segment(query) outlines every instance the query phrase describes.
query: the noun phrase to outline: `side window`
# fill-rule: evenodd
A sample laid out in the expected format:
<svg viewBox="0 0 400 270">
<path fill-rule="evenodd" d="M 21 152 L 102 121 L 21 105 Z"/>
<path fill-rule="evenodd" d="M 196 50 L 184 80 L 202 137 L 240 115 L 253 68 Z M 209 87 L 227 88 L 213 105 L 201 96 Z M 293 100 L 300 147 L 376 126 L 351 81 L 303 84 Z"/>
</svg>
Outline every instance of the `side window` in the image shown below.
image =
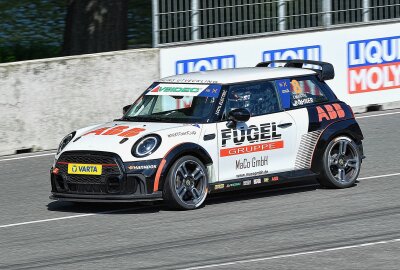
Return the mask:
<svg viewBox="0 0 400 270">
<path fill-rule="evenodd" d="M 324 102 L 328 100 L 324 94 L 322 90 L 317 84 L 316 80 L 309 78 L 298 78 L 290 80 L 290 102 L 291 108 L 302 106 L 309 104 L 313 104 L 321 102 Z"/>
<path fill-rule="evenodd" d="M 249 110 L 252 116 L 263 115 L 273 113 L 279 111 L 279 106 L 277 97 L 275 87 L 273 82 L 259 82 L 257 83 L 250 83 L 231 86 L 228 93 L 225 109 L 224 116 L 223 118 L 226 119 L 227 114 L 232 110 L 238 108 L 245 108 Z"/>
<path fill-rule="evenodd" d="M 313 77 L 305 77 L 301 78 L 285 79 L 275 81 L 282 103 L 282 107 L 286 109 L 299 107 L 307 105 L 312 104 L 328 101 L 328 99 L 319 85 L 317 80 Z"/>
</svg>

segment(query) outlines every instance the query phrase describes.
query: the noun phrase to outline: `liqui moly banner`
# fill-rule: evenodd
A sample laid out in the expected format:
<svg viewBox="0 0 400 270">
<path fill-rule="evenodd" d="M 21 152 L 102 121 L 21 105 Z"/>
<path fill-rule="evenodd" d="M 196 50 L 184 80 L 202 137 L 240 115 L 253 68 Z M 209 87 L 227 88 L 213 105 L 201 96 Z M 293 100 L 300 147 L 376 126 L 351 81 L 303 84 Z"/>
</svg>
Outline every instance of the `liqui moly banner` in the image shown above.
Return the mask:
<svg viewBox="0 0 400 270">
<path fill-rule="evenodd" d="M 192 72 L 219 69 L 247 67 L 254 67 L 258 62 L 267 61 L 295 59 L 318 60 L 329 62 L 333 64 L 335 69 L 335 78 L 326 82 L 339 98 L 352 106 L 366 106 L 372 104 L 381 104 L 400 101 L 400 38 L 399 34 L 400 22 L 395 23 L 369 25 L 337 29 L 326 31 L 317 31 L 260 37 L 240 40 L 222 41 L 212 41 L 205 43 L 169 48 L 162 48 L 160 52 L 161 72 L 162 77 Z M 306 68 L 315 68 L 315 66 L 306 66 Z"/>
<path fill-rule="evenodd" d="M 387 90 L 396 88 L 400 88 L 400 36 L 375 39 L 352 41 L 348 43 L 348 90 L 350 94 L 362 93 L 370 91 L 376 91 Z"/>
</svg>

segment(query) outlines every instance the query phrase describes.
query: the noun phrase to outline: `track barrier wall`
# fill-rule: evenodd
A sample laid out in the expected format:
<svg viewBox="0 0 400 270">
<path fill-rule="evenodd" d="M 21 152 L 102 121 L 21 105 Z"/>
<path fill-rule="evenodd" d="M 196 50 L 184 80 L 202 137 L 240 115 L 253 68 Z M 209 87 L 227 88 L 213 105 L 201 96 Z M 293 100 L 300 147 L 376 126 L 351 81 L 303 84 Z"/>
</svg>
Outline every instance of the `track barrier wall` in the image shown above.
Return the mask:
<svg viewBox="0 0 400 270">
<path fill-rule="evenodd" d="M 133 102 L 153 81 L 159 78 L 159 49 L 141 49 L 77 56 L 0 64 L 0 114 L 1 118 L 0 133 L 0 155 L 14 154 L 17 150 L 26 149 L 36 150 L 45 149 L 55 149 L 63 137 L 74 130 L 90 125 L 112 120 L 121 116 L 123 106 Z"/>
</svg>

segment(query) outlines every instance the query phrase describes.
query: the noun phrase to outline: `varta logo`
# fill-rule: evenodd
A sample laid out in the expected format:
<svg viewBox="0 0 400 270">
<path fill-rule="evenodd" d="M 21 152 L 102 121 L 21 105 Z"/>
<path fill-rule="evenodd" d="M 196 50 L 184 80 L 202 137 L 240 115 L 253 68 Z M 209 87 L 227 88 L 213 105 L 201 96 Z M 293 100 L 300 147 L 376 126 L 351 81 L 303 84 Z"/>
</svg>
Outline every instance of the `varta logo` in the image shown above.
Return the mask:
<svg viewBox="0 0 400 270">
<path fill-rule="evenodd" d="M 76 164 L 70 163 L 72 164 L 68 164 L 68 174 L 75 174 L 94 175 L 101 175 L 102 173 L 102 165 L 88 164 Z"/>
<path fill-rule="evenodd" d="M 236 55 L 222 55 L 224 56 L 219 56 L 204 58 L 191 59 L 185 60 L 181 60 L 176 62 L 176 74 L 183 74 L 193 72 L 219 69 L 236 68 Z"/>
</svg>

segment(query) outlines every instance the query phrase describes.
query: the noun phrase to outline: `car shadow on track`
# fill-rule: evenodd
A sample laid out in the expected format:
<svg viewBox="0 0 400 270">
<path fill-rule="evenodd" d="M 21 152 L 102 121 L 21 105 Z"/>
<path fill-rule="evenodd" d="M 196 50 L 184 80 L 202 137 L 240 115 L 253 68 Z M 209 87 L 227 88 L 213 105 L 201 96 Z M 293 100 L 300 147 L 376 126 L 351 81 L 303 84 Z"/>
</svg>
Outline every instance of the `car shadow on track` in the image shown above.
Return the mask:
<svg viewBox="0 0 400 270">
<path fill-rule="evenodd" d="M 162 201 L 142 203 L 87 203 L 81 202 L 79 203 L 55 201 L 48 204 L 47 207 L 49 211 L 73 213 L 78 214 L 89 214 L 93 213 L 100 214 L 116 214 L 120 215 L 127 214 L 141 214 L 156 213 L 162 211 L 181 211 L 179 210 L 168 208 Z M 201 208 L 213 205 L 238 201 L 251 200 L 255 199 L 279 196 L 283 196 L 301 192 L 309 192 L 315 190 L 322 189 L 319 184 L 312 180 L 278 185 L 263 188 L 256 188 L 212 194 L 209 195 Z"/>
</svg>

